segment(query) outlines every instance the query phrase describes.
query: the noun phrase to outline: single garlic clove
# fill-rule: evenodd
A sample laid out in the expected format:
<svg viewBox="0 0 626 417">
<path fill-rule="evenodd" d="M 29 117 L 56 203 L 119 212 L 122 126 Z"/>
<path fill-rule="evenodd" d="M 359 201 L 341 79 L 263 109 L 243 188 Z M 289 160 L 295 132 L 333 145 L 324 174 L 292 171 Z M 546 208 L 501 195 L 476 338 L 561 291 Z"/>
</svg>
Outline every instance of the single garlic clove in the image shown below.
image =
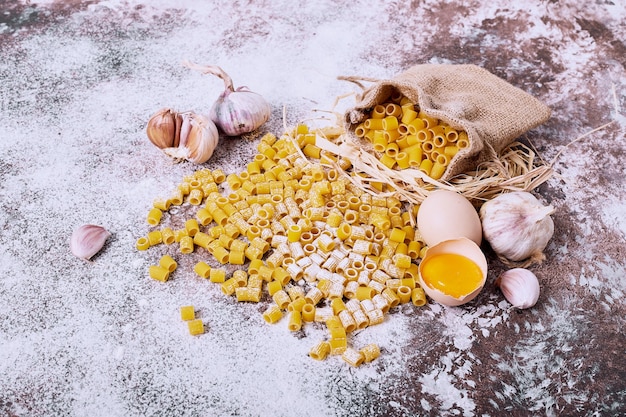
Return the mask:
<svg viewBox="0 0 626 417">
<path fill-rule="evenodd" d="M 521 268 L 514 268 L 502 273 L 494 283 L 499 287 L 507 301 L 517 308 L 524 309 L 532 307 L 537 303 L 540 293 L 540 286 L 536 275 L 527 269 Z"/>
<path fill-rule="evenodd" d="M 225 89 L 212 106 L 209 112 L 209 116 L 214 123 L 228 136 L 238 136 L 242 134 L 252 132 L 269 120 L 271 113 L 271 107 L 267 101 L 259 94 L 251 91 L 246 87 L 240 87 L 235 89 L 231 78 L 223 69 L 218 66 L 202 66 L 188 62 L 182 63 L 189 68 L 200 71 L 205 74 L 212 74 L 222 79 L 225 85 Z"/>
<path fill-rule="evenodd" d="M 156 146 L 161 149 L 175 146 L 175 141 L 177 136 L 176 113 L 172 110 L 168 108 L 165 108 L 160 110 L 149 119 L 146 130 L 147 135 L 150 141 Z"/>
<path fill-rule="evenodd" d="M 76 256 L 83 259 L 88 260 L 101 250 L 111 233 L 101 226 L 90 224 L 86 224 L 74 230 L 70 240 L 70 251 Z"/>
</svg>

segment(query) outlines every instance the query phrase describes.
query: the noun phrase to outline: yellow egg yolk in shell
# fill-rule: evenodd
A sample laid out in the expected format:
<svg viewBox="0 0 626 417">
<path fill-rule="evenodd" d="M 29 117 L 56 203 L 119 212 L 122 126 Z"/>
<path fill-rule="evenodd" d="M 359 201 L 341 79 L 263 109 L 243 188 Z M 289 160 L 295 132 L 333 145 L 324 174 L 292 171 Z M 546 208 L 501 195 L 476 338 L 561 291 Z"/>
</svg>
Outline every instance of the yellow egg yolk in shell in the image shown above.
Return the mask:
<svg viewBox="0 0 626 417">
<path fill-rule="evenodd" d="M 479 286 L 483 278 L 483 274 L 479 266 L 474 262 L 468 258 L 462 255 L 451 253 L 444 253 L 435 255 L 427 259 L 421 269 L 422 274 L 422 278 L 427 285 L 446 294 L 456 298 L 470 294 Z"/>
</svg>

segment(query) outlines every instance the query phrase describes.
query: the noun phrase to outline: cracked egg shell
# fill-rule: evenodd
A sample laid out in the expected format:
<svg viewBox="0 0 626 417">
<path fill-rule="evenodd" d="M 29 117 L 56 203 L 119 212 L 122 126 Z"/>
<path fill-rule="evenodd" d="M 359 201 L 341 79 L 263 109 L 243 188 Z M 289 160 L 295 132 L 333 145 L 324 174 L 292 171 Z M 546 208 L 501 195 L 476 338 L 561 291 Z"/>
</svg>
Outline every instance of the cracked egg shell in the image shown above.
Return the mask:
<svg viewBox="0 0 626 417">
<path fill-rule="evenodd" d="M 468 238 L 459 238 L 444 241 L 427 249 L 426 253 L 419 266 L 419 281 L 425 293 L 435 301 L 448 306 L 457 306 L 467 303 L 476 297 L 484 286 L 487 276 L 488 267 L 485 255 L 477 244 Z"/>
<path fill-rule="evenodd" d="M 482 225 L 477 211 L 467 198 L 455 192 L 441 189 L 430 193 L 420 205 L 417 215 L 417 227 L 425 243 L 429 246 L 433 246 L 445 240 L 463 237 L 470 239 L 480 246 L 482 239 Z"/>
</svg>

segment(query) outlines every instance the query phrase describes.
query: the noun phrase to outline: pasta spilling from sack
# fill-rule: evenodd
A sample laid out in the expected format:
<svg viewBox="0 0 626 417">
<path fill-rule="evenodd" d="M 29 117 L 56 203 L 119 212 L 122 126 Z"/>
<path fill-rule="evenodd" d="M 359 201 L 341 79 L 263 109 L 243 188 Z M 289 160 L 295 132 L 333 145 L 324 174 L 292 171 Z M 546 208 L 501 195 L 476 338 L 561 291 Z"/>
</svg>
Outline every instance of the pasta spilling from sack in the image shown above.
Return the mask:
<svg viewBox="0 0 626 417">
<path fill-rule="evenodd" d="M 386 312 L 401 303 L 426 304 L 426 297 L 418 282 L 418 261 L 426 249 L 414 226 L 415 212 L 407 211 L 397 198 L 374 196 L 353 185 L 343 171 L 328 168 L 308 158 L 325 158 L 315 143 L 316 135 L 300 124 L 295 132 L 278 137 L 266 133 L 257 146 L 258 152 L 243 172 L 227 174 L 219 170 L 202 169 L 185 178 L 169 198 L 156 200 L 147 220 L 152 230 L 135 244 L 139 251 L 161 244 L 172 245 L 181 254 L 201 252 L 212 255 L 196 263 L 193 269 L 198 276 L 219 285 L 223 294 L 234 297 L 241 302 L 268 303 L 261 317 L 271 325 L 286 318 L 288 330 L 298 332 L 305 326 L 316 323 L 327 327 L 327 338 L 313 346 L 309 355 L 318 361 L 335 354 L 351 365 L 358 366 L 373 360 L 381 353 L 377 344 L 370 344 L 355 350 L 349 342 L 351 333 L 382 323 Z M 195 210 L 195 217 L 185 219 L 183 228 L 158 227 L 164 220 L 171 221 L 175 216 L 169 208 L 184 205 Z M 163 273 L 150 276 L 165 282 L 174 265 L 168 258 L 159 263 Z M 339 164 L 348 169 L 350 162 L 342 159 Z M 226 272 L 227 268 L 235 269 L 231 275 Z"/>
<path fill-rule="evenodd" d="M 395 168 L 399 169 L 414 168 L 418 169 L 434 179 L 441 179 L 452 159 L 460 149 L 465 149 L 470 145 L 466 131 L 453 128 L 441 120 L 428 116 L 406 97 L 401 94 L 397 93 L 389 101 L 375 106 L 364 121 L 356 126 L 354 132 L 357 137 L 368 139 L 381 162 L 390 169 Z"/>
</svg>

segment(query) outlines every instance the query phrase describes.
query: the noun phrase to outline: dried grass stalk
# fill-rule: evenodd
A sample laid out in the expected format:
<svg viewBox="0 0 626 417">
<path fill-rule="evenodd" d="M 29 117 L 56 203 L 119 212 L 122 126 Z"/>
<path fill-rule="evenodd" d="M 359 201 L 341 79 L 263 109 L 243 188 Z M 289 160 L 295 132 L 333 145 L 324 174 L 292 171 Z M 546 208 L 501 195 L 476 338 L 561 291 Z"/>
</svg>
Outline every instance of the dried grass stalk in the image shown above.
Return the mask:
<svg viewBox="0 0 626 417">
<path fill-rule="evenodd" d="M 330 163 L 339 172 L 345 174 L 349 181 L 357 187 L 370 194 L 382 196 L 392 196 L 411 204 L 420 204 L 434 189 L 448 189 L 459 193 L 475 203 L 479 204 L 503 192 L 510 191 L 531 191 L 550 178 L 553 173 L 552 167 L 544 163 L 532 148 L 518 141 L 512 143 L 499 154 L 497 159 L 482 164 L 474 171 L 458 175 L 448 181 L 434 180 L 418 169 L 390 169 L 379 161 L 378 157 L 368 142 L 357 138 L 335 125 L 316 130 L 317 136 L 316 144 L 325 152 L 337 157 L 349 159 L 352 163 L 351 172 L 346 172 L 336 163 Z M 380 191 L 373 187 L 371 183 L 383 183 L 387 185 L 386 191 Z"/>
</svg>

